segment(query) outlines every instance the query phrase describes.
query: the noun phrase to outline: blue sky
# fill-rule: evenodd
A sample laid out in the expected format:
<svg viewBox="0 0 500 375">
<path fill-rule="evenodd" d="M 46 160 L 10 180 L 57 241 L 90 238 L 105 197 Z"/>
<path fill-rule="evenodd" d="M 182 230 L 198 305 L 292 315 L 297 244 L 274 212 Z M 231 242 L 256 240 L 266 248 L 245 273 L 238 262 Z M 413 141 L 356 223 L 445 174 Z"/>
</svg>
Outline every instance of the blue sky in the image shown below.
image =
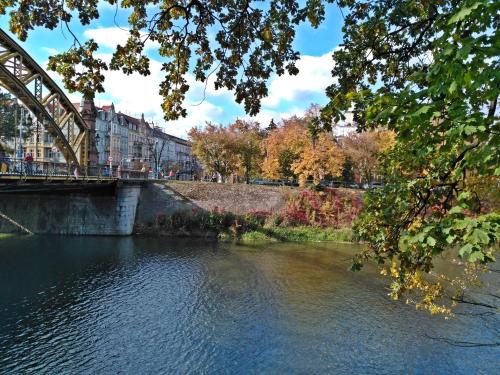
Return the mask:
<svg viewBox="0 0 500 375">
<path fill-rule="evenodd" d="M 244 111 L 243 106 L 236 103 L 232 93 L 225 90 L 215 91 L 210 81 L 204 99 L 204 83 L 195 82 L 192 76 L 188 77 L 191 87 L 185 102 L 189 117 L 177 121 L 165 122 L 160 107 L 161 99 L 158 94 L 158 85 L 161 78 L 161 57 L 155 52 L 155 44 L 147 46 L 147 53 L 151 60 L 152 75 L 148 77 L 136 75 L 127 76 L 119 72 L 107 72 L 105 85 L 106 93 L 98 95 L 95 100 L 97 105 L 104 105 L 114 102 L 117 109 L 128 114 L 139 116 L 144 113 L 145 117 L 162 126 L 167 132 L 180 136 L 186 136 L 187 131 L 194 126 L 201 126 L 207 121 L 227 124 L 232 122 L 237 118 L 248 118 Z M 268 84 L 270 96 L 263 101 L 261 113 L 253 118 L 266 127 L 272 117 L 276 121 L 294 114 L 300 115 L 312 103 L 325 104 L 324 88 L 333 82 L 331 71 L 333 64 L 331 53 L 341 42 L 342 17 L 336 5 L 327 5 L 326 20 L 318 29 L 314 29 L 307 24 L 303 24 L 298 28 L 294 45 L 301 53 L 302 57 L 298 65 L 300 72 L 298 76 L 273 77 Z M 71 28 L 81 41 L 92 37 L 101 45 L 100 52 L 103 59 L 110 59 L 113 46 L 126 40 L 128 33 L 118 28 L 114 21 L 115 9 L 104 2 L 100 7 L 101 18 L 84 27 L 77 22 L 71 23 Z M 72 39 L 67 31 L 63 29 L 48 30 L 39 28 L 30 33 L 27 41 L 21 44 L 44 68 L 50 54 L 67 50 L 72 44 Z M 126 13 L 122 11 L 117 14 L 116 20 L 119 27 L 126 28 Z M 0 20 L 0 27 L 7 31 L 8 17 L 3 15 Z M 70 98 L 74 101 L 79 101 L 80 95 L 71 93 Z M 55 74 L 49 73 L 59 82 Z"/>
</svg>

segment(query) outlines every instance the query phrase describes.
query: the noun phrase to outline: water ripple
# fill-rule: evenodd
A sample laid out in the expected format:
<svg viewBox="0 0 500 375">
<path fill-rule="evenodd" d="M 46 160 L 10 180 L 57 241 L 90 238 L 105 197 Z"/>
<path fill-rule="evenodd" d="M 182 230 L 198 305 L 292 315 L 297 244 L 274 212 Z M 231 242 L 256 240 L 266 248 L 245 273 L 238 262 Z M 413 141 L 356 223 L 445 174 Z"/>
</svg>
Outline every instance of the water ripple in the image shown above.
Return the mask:
<svg viewBox="0 0 500 375">
<path fill-rule="evenodd" d="M 352 247 L 331 248 L 307 245 L 275 245 L 259 250 L 191 241 L 167 241 L 160 239 L 79 238 L 68 242 L 66 238 L 4 240 L 0 252 L 0 373 L 132 373 L 341 373 L 424 373 L 447 374 L 492 373 L 499 367 L 497 348 L 456 348 L 430 339 L 424 334 L 431 332 L 437 336 L 458 335 L 463 339 L 494 340 L 498 332 L 498 320 L 464 319 L 445 321 L 416 312 L 410 307 L 389 301 L 381 280 L 369 268 L 359 275 L 345 272 Z"/>
</svg>

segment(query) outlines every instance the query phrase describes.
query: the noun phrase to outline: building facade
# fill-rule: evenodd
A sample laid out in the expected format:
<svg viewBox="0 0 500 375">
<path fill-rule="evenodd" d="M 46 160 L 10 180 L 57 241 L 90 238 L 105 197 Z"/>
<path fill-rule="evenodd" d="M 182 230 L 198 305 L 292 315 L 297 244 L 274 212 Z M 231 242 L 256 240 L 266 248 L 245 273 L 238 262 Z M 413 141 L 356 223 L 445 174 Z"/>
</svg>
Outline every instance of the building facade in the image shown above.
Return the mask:
<svg viewBox="0 0 500 375">
<path fill-rule="evenodd" d="M 332 132 L 335 139 L 340 139 L 351 134 L 356 132 L 357 128 L 356 124 L 354 120 L 354 112 L 350 111 L 344 112 L 345 119 L 338 122 L 332 128 Z"/>
<path fill-rule="evenodd" d="M 197 161 L 193 156 L 190 142 L 188 141 L 163 132 L 161 128 L 155 127 L 153 131 L 153 140 L 154 144 L 152 148 L 152 154 L 155 170 L 167 176 L 174 176 L 179 179 L 190 179 L 201 171 L 201 167 Z"/>
<path fill-rule="evenodd" d="M 65 161 L 62 155 L 57 148 L 54 148 L 55 144 L 52 135 L 39 126 L 37 131 L 34 132 L 31 137 L 24 141 L 23 148 L 23 157 L 30 153 L 35 161 L 40 162 L 64 163 Z"/>
<path fill-rule="evenodd" d="M 109 166 L 140 170 L 145 167 L 166 176 L 172 171 L 176 178 L 189 179 L 201 168 L 192 155 L 190 141 L 165 133 L 161 128 L 149 123 L 144 119 L 144 115 L 138 118 L 116 111 L 114 104 L 99 107 L 94 107 L 92 120 L 95 125 L 95 134 L 96 162 L 102 166 Z M 40 124 L 36 124 L 32 135 L 23 142 L 24 156 L 31 152 L 34 160 L 40 162 L 65 163 L 63 156 L 55 147 L 54 139 Z M 6 147 L 17 149 L 15 140 L 6 143 Z M 80 113 L 83 107 L 83 103 L 72 103 Z"/>
</svg>

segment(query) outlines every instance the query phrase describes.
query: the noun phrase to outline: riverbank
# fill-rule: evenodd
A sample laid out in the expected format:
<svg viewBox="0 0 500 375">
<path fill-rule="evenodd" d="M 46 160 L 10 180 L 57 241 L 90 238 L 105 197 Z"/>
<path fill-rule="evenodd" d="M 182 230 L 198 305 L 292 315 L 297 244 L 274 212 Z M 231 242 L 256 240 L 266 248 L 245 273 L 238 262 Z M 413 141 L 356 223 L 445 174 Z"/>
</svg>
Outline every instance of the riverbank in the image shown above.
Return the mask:
<svg viewBox="0 0 500 375">
<path fill-rule="evenodd" d="M 156 220 L 148 225 L 136 225 L 135 234 L 144 237 L 174 237 L 209 238 L 224 241 L 238 241 L 246 243 L 255 242 L 299 242 L 314 241 L 357 242 L 351 227 L 338 228 L 299 224 L 294 225 L 294 221 L 288 220 L 279 214 L 275 214 L 259 212 L 243 215 L 236 215 L 230 212 L 218 211 L 190 210 L 192 211 L 180 211 L 170 215 L 159 215 Z"/>
<path fill-rule="evenodd" d="M 141 196 L 138 208 L 138 215 L 134 229 L 135 234 L 145 236 L 218 238 L 224 240 L 236 240 L 245 242 L 266 241 L 274 242 L 297 241 L 323 241 L 356 242 L 351 228 L 353 222 L 360 213 L 362 205 L 360 192 L 355 191 L 328 188 L 321 191 L 300 188 L 272 187 L 232 184 L 182 183 L 170 182 L 165 184 L 153 184 Z"/>
<path fill-rule="evenodd" d="M 260 230 L 251 231 L 243 233 L 239 239 L 242 243 L 265 242 L 320 242 L 327 241 L 347 243 L 353 243 L 357 242 L 351 228 L 328 228 L 306 227 L 277 227 L 275 228 L 264 228 Z"/>
<path fill-rule="evenodd" d="M 323 228 L 302 226 L 300 227 L 288 227 L 260 228 L 236 234 L 228 230 L 222 232 L 218 232 L 214 230 L 187 230 L 181 228 L 175 231 L 147 230 L 134 234 L 139 237 L 144 237 L 193 238 L 207 238 L 222 241 L 237 241 L 243 243 L 284 242 L 325 242 L 327 241 L 345 243 L 358 243 L 351 228 Z M 0 233 L 0 240 L 20 236 L 24 234 L 6 234 Z"/>
</svg>

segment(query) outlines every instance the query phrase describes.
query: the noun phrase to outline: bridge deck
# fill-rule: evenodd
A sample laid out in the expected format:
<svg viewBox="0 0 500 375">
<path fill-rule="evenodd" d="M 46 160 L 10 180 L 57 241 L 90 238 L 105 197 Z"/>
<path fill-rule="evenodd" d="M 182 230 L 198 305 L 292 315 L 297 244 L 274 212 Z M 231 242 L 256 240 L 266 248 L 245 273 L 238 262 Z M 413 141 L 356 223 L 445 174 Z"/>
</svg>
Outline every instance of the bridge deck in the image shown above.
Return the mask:
<svg viewBox="0 0 500 375">
<path fill-rule="evenodd" d="M 142 179 L 128 179 L 93 177 L 78 178 L 63 176 L 59 177 L 53 176 L 48 177 L 42 176 L 24 176 L 21 178 L 18 176 L 0 176 L 0 194 L 19 194 L 30 193 L 43 194 L 60 193 L 64 192 L 67 193 L 98 192 L 113 193 L 117 185 L 142 185 L 148 180 Z"/>
</svg>

